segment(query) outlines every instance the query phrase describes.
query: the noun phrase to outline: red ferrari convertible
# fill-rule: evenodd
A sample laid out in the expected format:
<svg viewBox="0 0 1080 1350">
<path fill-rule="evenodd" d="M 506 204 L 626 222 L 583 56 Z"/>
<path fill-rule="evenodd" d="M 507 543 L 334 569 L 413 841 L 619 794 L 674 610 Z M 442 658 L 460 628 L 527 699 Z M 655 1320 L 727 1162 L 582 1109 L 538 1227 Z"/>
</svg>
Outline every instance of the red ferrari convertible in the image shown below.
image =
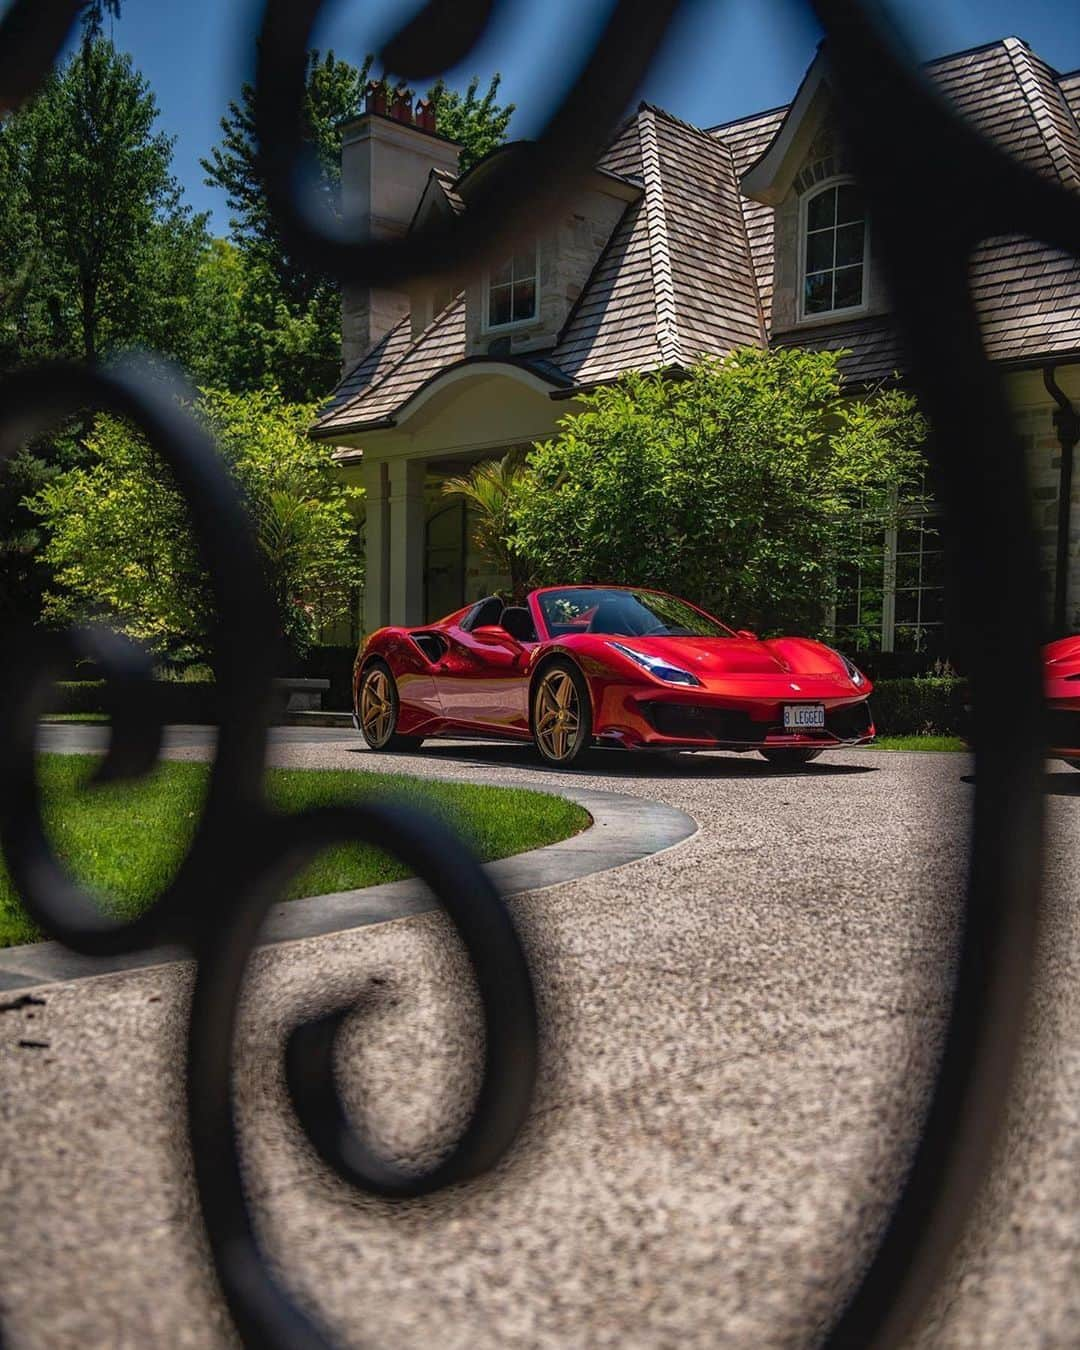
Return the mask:
<svg viewBox="0 0 1080 1350">
<path fill-rule="evenodd" d="M 829 747 L 865 743 L 875 735 L 868 701 L 871 683 L 848 659 L 820 642 L 794 637 L 760 640 L 750 632 L 733 630 L 688 602 L 648 589 L 586 585 L 537 589 L 519 607 L 490 596 L 431 625 L 385 628 L 373 633 L 361 647 L 354 669 L 354 717 L 365 741 L 374 750 L 417 748 L 424 738 L 440 736 L 533 741 L 547 763 L 571 766 L 590 745 L 631 749 L 759 751 L 767 760 L 784 765 L 804 764 Z"/>
<path fill-rule="evenodd" d="M 1044 648 L 1044 690 L 1046 699 L 1049 743 L 1048 755 L 1062 759 L 1080 770 L 1080 636 L 1072 636 L 1053 642 Z"/>
</svg>

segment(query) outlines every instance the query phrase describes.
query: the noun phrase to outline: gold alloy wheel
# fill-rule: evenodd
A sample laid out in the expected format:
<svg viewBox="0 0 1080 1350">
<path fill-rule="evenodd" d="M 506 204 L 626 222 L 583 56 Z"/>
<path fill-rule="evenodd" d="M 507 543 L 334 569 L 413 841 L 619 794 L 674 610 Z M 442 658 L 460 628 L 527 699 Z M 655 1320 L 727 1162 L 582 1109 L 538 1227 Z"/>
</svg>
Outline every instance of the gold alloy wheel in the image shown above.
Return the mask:
<svg viewBox="0 0 1080 1350">
<path fill-rule="evenodd" d="M 580 709 L 578 693 L 573 678 L 563 669 L 553 669 L 542 680 L 537 694 L 535 725 L 535 736 L 546 756 L 555 761 L 566 759 L 574 750 L 580 724 Z"/>
<path fill-rule="evenodd" d="M 395 709 L 391 694 L 390 677 L 383 669 L 375 669 L 364 681 L 361 691 L 359 719 L 365 738 L 373 748 L 380 748 L 390 739 L 395 723 Z"/>
</svg>

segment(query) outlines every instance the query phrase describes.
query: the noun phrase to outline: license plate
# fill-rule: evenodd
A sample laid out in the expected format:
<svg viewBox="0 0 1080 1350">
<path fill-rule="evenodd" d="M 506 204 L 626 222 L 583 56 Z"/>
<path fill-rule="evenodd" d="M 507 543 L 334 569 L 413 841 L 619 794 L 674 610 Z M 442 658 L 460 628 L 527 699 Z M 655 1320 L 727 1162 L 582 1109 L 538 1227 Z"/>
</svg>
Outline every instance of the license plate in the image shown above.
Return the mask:
<svg viewBox="0 0 1080 1350">
<path fill-rule="evenodd" d="M 823 705 L 785 705 L 783 711 L 783 725 L 786 730 L 824 729 L 825 723 L 825 710 Z"/>
</svg>

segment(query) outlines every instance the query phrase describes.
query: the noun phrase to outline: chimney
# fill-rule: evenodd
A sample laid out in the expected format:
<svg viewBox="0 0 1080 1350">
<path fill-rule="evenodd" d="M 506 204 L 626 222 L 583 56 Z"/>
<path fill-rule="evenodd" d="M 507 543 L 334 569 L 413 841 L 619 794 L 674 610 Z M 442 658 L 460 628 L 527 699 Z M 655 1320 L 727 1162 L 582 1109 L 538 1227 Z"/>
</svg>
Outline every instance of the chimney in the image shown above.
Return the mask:
<svg viewBox="0 0 1080 1350">
<path fill-rule="evenodd" d="M 457 174 L 461 146 L 437 135 L 434 110 L 424 99 L 414 103 L 412 91 L 402 85 L 388 91 L 384 81 L 371 81 L 366 89 L 365 112 L 342 127 L 342 211 L 351 236 L 363 240 L 392 240 L 405 236 L 433 168 Z M 346 286 L 342 293 L 342 366 L 346 372 L 391 328 L 409 313 L 409 298 L 404 292 L 374 287 Z"/>
</svg>

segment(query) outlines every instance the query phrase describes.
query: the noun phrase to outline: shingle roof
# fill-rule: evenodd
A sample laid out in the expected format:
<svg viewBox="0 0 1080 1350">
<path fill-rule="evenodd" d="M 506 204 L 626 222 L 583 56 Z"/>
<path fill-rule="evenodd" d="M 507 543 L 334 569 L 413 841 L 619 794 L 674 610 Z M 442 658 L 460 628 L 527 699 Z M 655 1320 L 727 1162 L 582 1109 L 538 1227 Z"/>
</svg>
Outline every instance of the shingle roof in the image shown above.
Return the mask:
<svg viewBox="0 0 1080 1350">
<path fill-rule="evenodd" d="M 774 235 L 774 208 L 740 196 L 738 180 L 772 143 L 789 109 L 779 108 L 702 131 L 656 108 L 644 105 L 619 129 L 598 167 L 642 187 L 641 197 L 627 205 L 552 350 L 534 358 L 531 365 L 554 385 L 592 386 L 632 369 L 651 370 L 763 342 L 770 330 Z M 1080 71 L 1058 75 L 1018 39 L 1011 38 L 929 62 L 928 75 L 962 115 L 1005 150 L 1071 190 L 1080 191 Z M 1080 349 L 1080 261 L 1029 239 L 999 238 L 985 241 L 972 257 L 971 285 L 990 357 L 1011 362 Z M 344 378 L 319 418 L 321 436 L 385 422 L 432 377 L 465 358 L 465 301 L 461 295 L 413 341 L 408 319 L 401 322 Z M 886 318 L 875 318 L 777 334 L 778 344 L 851 349 L 841 367 L 852 380 L 874 382 L 902 368 L 902 358 Z M 451 174 L 435 171 L 454 210 L 465 209 Z"/>
<path fill-rule="evenodd" d="M 465 212 L 465 202 L 456 189 L 457 178 L 451 171 L 437 167 L 431 170 L 433 176 L 437 179 L 446 197 L 447 201 L 454 213 L 459 215 Z"/>
<path fill-rule="evenodd" d="M 629 369 L 647 370 L 692 361 L 703 354 L 722 355 L 737 346 L 765 341 L 732 151 L 706 133 L 645 104 L 618 132 L 599 167 L 643 186 L 642 197 L 628 204 L 553 348 L 534 368 L 557 387 L 569 384 L 590 385 L 609 380 Z M 464 301 L 462 296 L 413 342 L 406 319 L 343 380 L 316 424 L 320 436 L 367 426 L 391 416 L 437 372 L 466 358 Z"/>
<path fill-rule="evenodd" d="M 385 344 L 386 354 L 373 369 L 369 367 L 370 357 L 364 359 L 339 385 L 330 402 L 322 411 L 316 425 L 320 435 L 326 435 L 358 424 L 369 425 L 387 419 L 441 369 L 463 359 L 465 346 L 465 296 L 458 296 L 415 340 L 411 339 L 410 319 L 406 318 L 399 322 L 374 350 Z"/>
<path fill-rule="evenodd" d="M 1066 103 L 1071 110 L 1076 121 L 1080 124 L 1080 69 L 1057 77 L 1056 82 Z"/>
<path fill-rule="evenodd" d="M 740 345 L 764 343 L 764 335 L 731 152 L 707 134 L 647 104 L 619 134 L 601 165 L 642 180 L 644 197 L 628 206 L 551 356 L 558 366 L 584 385 L 610 380 L 627 369 L 645 370 L 688 363 L 705 354 L 721 355 Z"/>
<path fill-rule="evenodd" d="M 759 300 L 766 329 L 770 326 L 773 283 L 774 210 L 770 207 L 741 196 L 740 201 L 756 277 Z M 777 108 L 764 113 L 710 129 L 709 134 L 723 142 L 731 151 L 737 180 L 759 156 L 774 137 L 784 119 L 787 108 Z"/>
<path fill-rule="evenodd" d="M 874 384 L 892 377 L 904 364 L 897 337 L 891 325 L 880 317 L 856 320 L 840 325 L 829 325 L 826 329 L 796 330 L 777 336 L 773 345 L 787 347 L 797 346 L 809 350 L 844 350 L 846 354 L 840 358 L 839 369 L 845 380 L 861 384 Z"/>
<path fill-rule="evenodd" d="M 928 70 L 932 79 L 965 118 L 1001 147 L 1039 173 L 1058 180 L 1067 190 L 1080 191 L 1080 126 L 1054 71 L 1021 41 L 1012 37 L 991 45 L 934 62 Z M 980 317 L 987 354 L 994 360 L 1014 361 L 1080 349 L 1080 261 L 1026 237 L 1000 237 L 985 241 L 973 254 L 970 270 L 971 294 Z"/>
<path fill-rule="evenodd" d="M 1060 78 L 1018 38 L 1006 39 L 928 63 L 928 76 L 962 116 L 995 143 L 1039 173 L 1060 181 L 1068 190 L 1080 190 L 1080 125 L 1075 114 L 1080 104 L 1080 72 Z M 1026 238 L 1001 237 L 987 240 L 973 253 L 969 274 L 972 296 L 980 318 L 987 355 L 998 361 L 1019 361 L 1080 350 L 1080 260 Z M 839 323 L 823 329 L 792 330 L 774 339 L 785 345 L 851 347 L 852 353 L 841 366 L 849 378 L 870 383 L 892 372 L 885 367 L 890 359 L 902 370 L 902 355 L 882 319 L 864 325 Z M 727 128 L 717 128 L 713 134 L 731 135 Z M 771 274 L 771 256 L 761 258 Z M 759 291 L 765 288 L 759 273 Z"/>
</svg>

